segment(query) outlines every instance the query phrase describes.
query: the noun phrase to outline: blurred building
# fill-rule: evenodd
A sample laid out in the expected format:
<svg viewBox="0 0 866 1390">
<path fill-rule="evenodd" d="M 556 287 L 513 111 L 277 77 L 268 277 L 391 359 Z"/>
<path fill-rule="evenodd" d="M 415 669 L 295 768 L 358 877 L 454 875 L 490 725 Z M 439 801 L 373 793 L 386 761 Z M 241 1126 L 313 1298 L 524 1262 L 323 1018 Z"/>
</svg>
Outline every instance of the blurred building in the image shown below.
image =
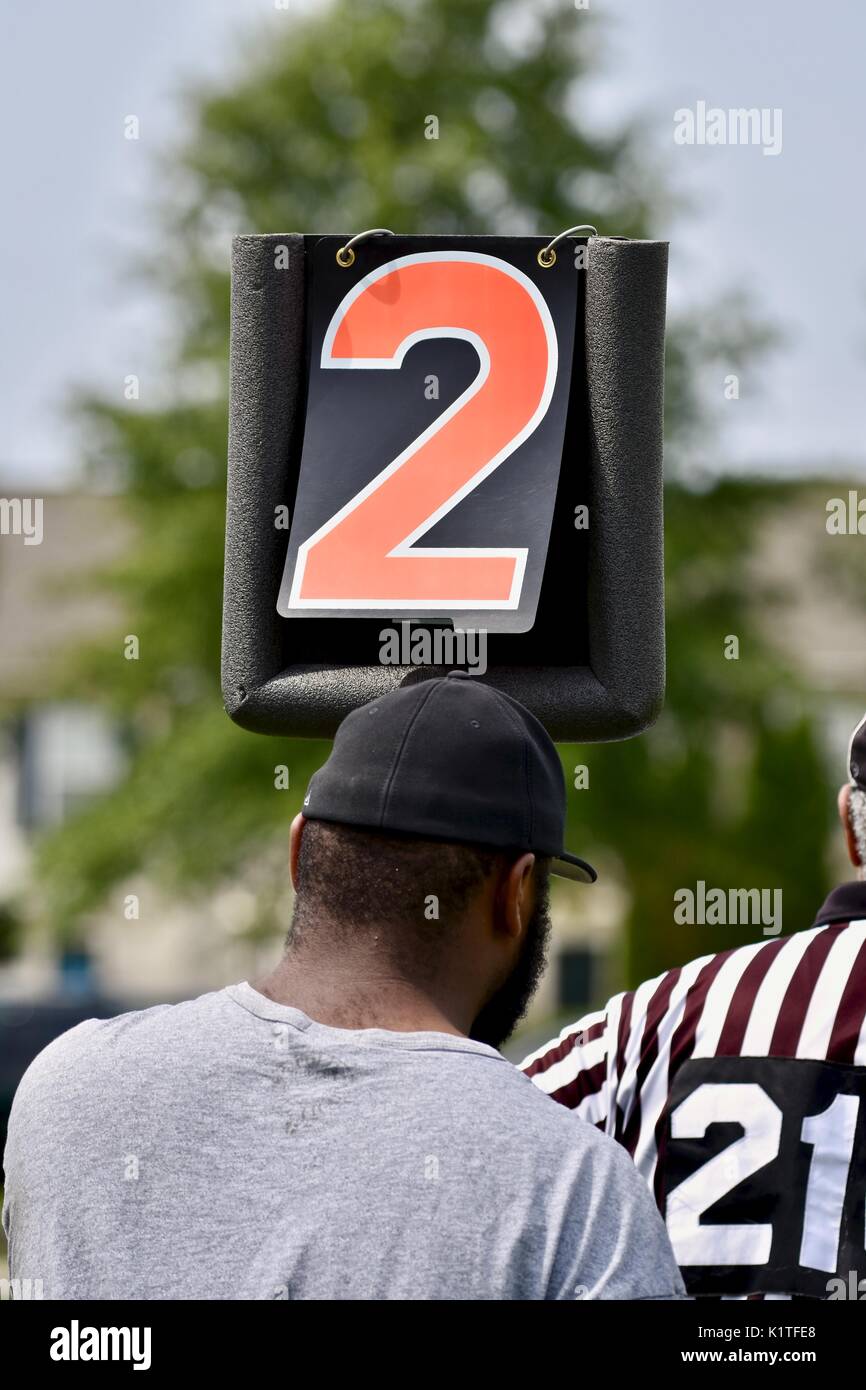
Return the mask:
<svg viewBox="0 0 866 1390">
<path fill-rule="evenodd" d="M 109 628 L 120 619 L 108 600 L 84 582 L 85 576 L 120 553 L 128 534 L 117 503 L 111 498 L 77 495 L 44 497 L 41 544 L 28 544 L 22 535 L 0 535 L 0 847 L 0 911 L 4 912 L 8 931 L 14 932 L 16 916 L 29 889 L 32 839 L 39 831 L 58 824 L 86 799 L 108 789 L 123 772 L 123 755 L 118 733 L 98 709 L 39 697 L 49 674 L 72 645 Z M 0 967 L 0 995 L 53 991 L 59 983 L 58 964 L 52 942 L 40 937 L 28 934 L 23 951 Z"/>
<path fill-rule="evenodd" d="M 0 535 L 0 1004 L 23 1000 L 68 1001 L 88 995 L 143 1003 L 183 997 L 257 973 L 273 955 L 279 941 L 251 941 L 248 929 L 255 916 L 255 881 L 220 888 L 196 901 L 179 902 L 162 896 L 153 884 L 136 881 L 119 885 L 115 896 L 83 926 L 88 949 L 61 952 L 38 908 L 38 885 L 33 883 L 33 846 L 37 837 L 116 784 L 125 772 L 124 730 L 99 706 L 40 695 L 56 687 L 56 674 L 73 648 L 89 642 L 113 643 L 121 660 L 125 630 L 121 609 L 92 580 L 93 574 L 120 556 L 132 537 L 121 501 L 100 495 L 54 495 L 44 497 L 42 543 L 27 545 L 19 534 Z M 126 914 L 130 893 L 149 903 L 146 923 Z M 26 915 L 27 926 L 13 955 L 4 954 L 3 945 Z"/>
</svg>

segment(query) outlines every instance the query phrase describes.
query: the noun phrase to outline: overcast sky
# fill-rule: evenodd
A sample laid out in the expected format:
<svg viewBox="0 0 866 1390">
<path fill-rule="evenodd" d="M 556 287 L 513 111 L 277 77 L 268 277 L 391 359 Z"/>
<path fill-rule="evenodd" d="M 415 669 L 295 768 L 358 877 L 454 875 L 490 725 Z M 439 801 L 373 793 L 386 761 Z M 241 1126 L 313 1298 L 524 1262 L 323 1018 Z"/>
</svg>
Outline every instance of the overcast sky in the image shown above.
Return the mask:
<svg viewBox="0 0 866 1390">
<path fill-rule="evenodd" d="M 587 118 L 604 125 L 636 112 L 644 118 L 649 148 L 697 210 L 653 231 L 672 242 L 671 297 L 673 305 L 737 284 L 750 292 L 757 310 L 784 326 L 784 346 L 755 382 L 743 381 L 740 399 L 725 407 L 724 461 L 735 470 L 855 469 L 864 463 L 862 382 L 866 368 L 866 252 L 864 248 L 863 55 L 866 50 L 866 7 L 861 0 L 730 0 L 713 6 L 688 0 L 590 0 L 592 12 L 608 16 L 607 63 L 587 96 Z M 3 271 L 1 476 L 30 487 L 60 485 L 75 474 L 77 433 L 62 409 L 74 382 L 115 388 L 120 366 L 157 359 L 163 323 L 153 294 L 123 273 L 128 255 L 142 241 L 156 187 L 151 156 L 178 133 L 177 93 L 188 79 L 231 68 L 239 30 L 287 22 L 270 0 L 4 0 L 0 4 L 0 126 L 3 154 L 2 267 Z M 674 112 L 700 104 L 724 109 L 752 107 L 782 110 L 781 151 L 767 156 L 758 145 L 676 144 Z M 141 140 L 123 139 L 123 118 L 133 112 L 141 119 Z M 293 0 L 298 10 L 317 0 Z"/>
</svg>

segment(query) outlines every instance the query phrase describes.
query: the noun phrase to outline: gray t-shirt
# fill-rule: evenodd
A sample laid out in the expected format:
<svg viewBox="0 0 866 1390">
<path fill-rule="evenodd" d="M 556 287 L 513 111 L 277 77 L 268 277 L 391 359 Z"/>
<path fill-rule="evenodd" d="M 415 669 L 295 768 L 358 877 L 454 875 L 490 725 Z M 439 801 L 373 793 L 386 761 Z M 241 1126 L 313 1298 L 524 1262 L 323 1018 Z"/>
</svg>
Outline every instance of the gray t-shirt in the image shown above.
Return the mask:
<svg viewBox="0 0 866 1390">
<path fill-rule="evenodd" d="M 493 1048 L 446 1034 L 334 1029 L 267 999 L 245 982 L 188 1002 L 80 1024 L 47 1047 L 29 1067 L 14 1100 L 5 1157 L 7 1180 L 4 1211 L 12 1278 L 42 1280 L 44 1297 L 83 1299 L 541 1299 L 682 1297 L 683 1287 L 661 1219 L 640 1176 L 621 1147 L 546 1097 Z"/>
</svg>

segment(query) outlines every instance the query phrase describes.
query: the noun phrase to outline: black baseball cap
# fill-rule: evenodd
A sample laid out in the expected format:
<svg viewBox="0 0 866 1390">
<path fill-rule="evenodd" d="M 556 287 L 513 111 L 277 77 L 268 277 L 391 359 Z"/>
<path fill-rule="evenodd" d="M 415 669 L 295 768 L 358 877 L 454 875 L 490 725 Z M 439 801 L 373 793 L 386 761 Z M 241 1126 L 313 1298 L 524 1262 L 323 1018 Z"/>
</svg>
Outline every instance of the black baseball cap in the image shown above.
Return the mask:
<svg viewBox="0 0 866 1390">
<path fill-rule="evenodd" d="M 863 717 L 855 729 L 851 737 L 848 754 L 849 770 L 852 785 L 866 792 L 866 716 Z"/>
<path fill-rule="evenodd" d="M 463 670 L 406 685 L 352 711 L 338 727 L 330 757 L 312 777 L 302 808 L 307 818 L 446 841 L 479 844 L 495 849 L 530 852 L 552 859 L 551 872 L 589 884 L 597 879 L 595 868 L 563 848 L 567 792 L 562 766 L 554 744 L 541 723 L 517 701 Z"/>
</svg>

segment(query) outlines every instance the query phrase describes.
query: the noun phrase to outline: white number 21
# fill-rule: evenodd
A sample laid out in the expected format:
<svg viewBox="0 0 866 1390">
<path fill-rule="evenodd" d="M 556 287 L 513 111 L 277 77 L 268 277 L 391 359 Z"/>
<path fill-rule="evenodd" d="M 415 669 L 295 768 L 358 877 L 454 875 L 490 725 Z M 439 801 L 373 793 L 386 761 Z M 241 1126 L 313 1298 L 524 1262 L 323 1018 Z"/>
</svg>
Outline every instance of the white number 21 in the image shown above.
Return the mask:
<svg viewBox="0 0 866 1390">
<path fill-rule="evenodd" d="M 761 1265 L 769 1261 L 774 1229 L 770 1223 L 701 1224 L 701 1216 L 742 1181 L 773 1160 L 779 1152 L 783 1113 L 759 1084 L 705 1083 L 688 1096 L 671 1115 L 671 1139 L 699 1139 L 713 1123 L 740 1123 L 744 1135 L 700 1167 L 670 1193 L 666 1214 L 669 1235 L 680 1265 Z M 839 1094 L 824 1112 L 804 1119 L 800 1138 L 812 1148 L 806 1195 L 799 1263 L 810 1268 L 834 1272 L 837 1267 L 839 1236 L 860 1103 L 859 1096 Z"/>
</svg>

